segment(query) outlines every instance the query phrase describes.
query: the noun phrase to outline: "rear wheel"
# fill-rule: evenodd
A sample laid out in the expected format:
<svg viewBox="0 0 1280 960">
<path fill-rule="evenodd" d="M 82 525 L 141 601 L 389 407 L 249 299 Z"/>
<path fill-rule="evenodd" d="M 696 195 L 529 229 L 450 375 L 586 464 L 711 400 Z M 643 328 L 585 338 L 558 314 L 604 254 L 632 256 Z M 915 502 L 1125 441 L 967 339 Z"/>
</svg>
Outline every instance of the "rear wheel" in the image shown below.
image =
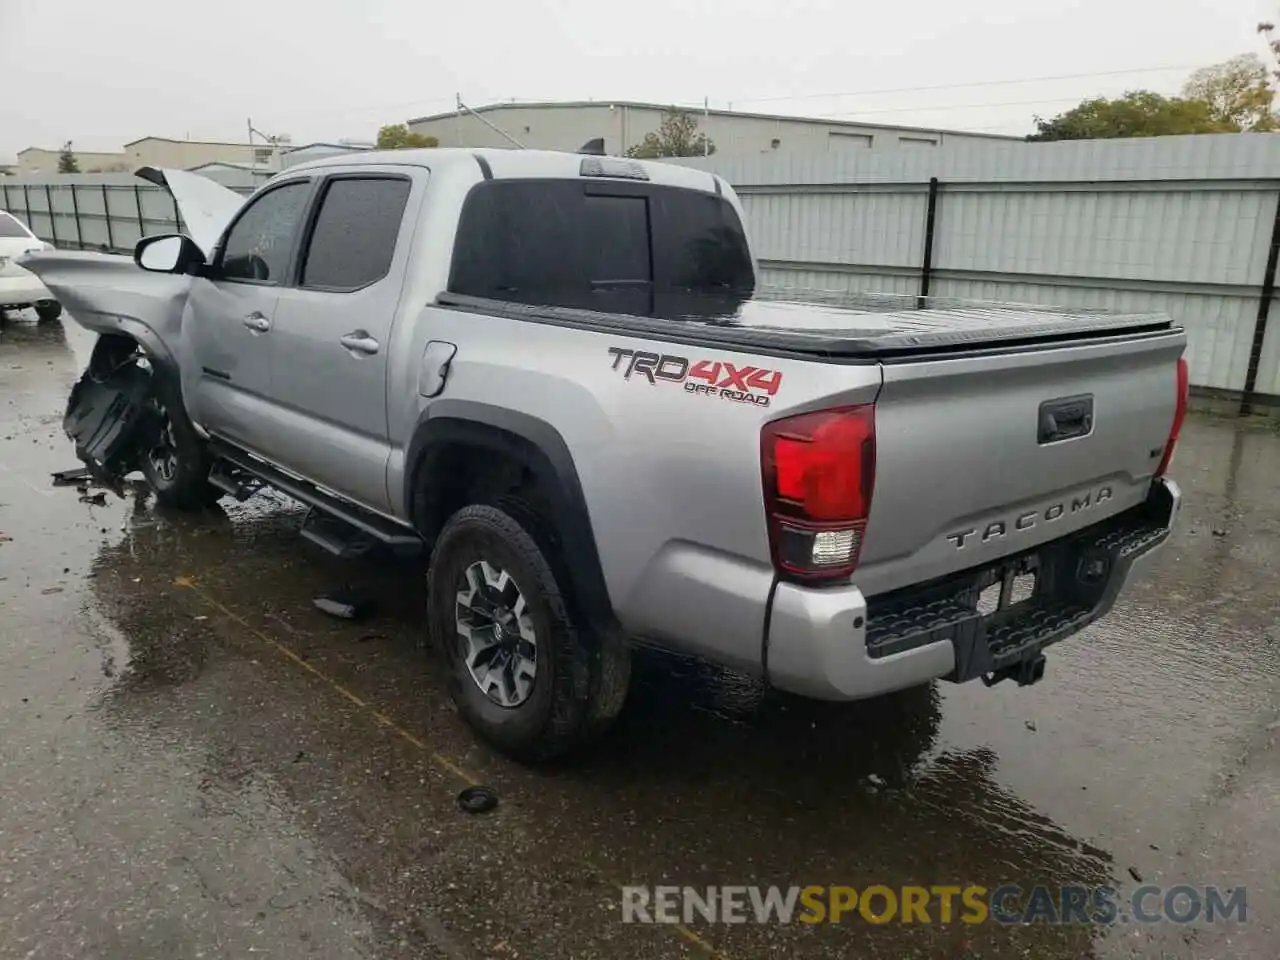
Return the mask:
<svg viewBox="0 0 1280 960">
<path fill-rule="evenodd" d="M 62 305 L 56 301 L 48 300 L 38 302 L 34 308 L 39 322 L 51 322 L 58 319 L 61 315 L 62 311 Z"/>
<path fill-rule="evenodd" d="M 185 413 L 177 386 L 167 374 L 157 370 L 153 372 L 153 386 L 152 398 L 155 426 L 141 455 L 141 469 L 158 502 L 166 506 L 187 510 L 195 509 L 215 503 L 223 494 L 207 482 L 211 465 L 204 442 L 198 435 Z"/>
<path fill-rule="evenodd" d="M 435 545 L 428 578 L 429 627 L 446 658 L 451 696 L 463 717 L 483 738 L 508 755 L 523 761 L 543 761 L 566 754 L 600 735 L 621 709 L 630 673 L 629 652 L 620 638 L 590 636 L 576 621 L 551 564 L 532 532 L 505 510 L 484 504 L 464 507 L 447 522 Z"/>
</svg>

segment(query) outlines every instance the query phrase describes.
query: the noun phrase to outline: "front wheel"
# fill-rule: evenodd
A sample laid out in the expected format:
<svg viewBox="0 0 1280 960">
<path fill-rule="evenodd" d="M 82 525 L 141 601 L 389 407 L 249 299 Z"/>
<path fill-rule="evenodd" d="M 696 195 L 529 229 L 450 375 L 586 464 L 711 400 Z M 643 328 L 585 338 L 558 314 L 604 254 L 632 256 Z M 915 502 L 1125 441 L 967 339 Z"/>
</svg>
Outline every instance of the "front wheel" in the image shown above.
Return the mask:
<svg viewBox="0 0 1280 960">
<path fill-rule="evenodd" d="M 436 543 L 428 576 L 428 624 L 446 659 L 450 692 L 461 715 L 484 739 L 515 760 L 538 762 L 561 756 L 601 735 L 620 710 L 630 676 L 630 655 L 621 638 L 589 636 L 575 620 L 551 565 L 535 537 L 511 515 L 494 506 L 474 505 L 461 509 L 447 522 Z"/>
<path fill-rule="evenodd" d="M 211 505 L 221 497 L 221 491 L 209 484 L 208 478 L 211 466 L 204 441 L 198 435 L 183 409 L 181 396 L 173 380 L 164 372 L 154 371 L 152 400 L 155 425 L 141 457 L 141 470 L 158 503 L 178 509 L 192 510 Z"/>
<path fill-rule="evenodd" d="M 56 301 L 48 300 L 39 302 L 34 307 L 39 322 L 51 322 L 58 319 L 61 315 L 62 311 L 62 305 Z"/>
</svg>

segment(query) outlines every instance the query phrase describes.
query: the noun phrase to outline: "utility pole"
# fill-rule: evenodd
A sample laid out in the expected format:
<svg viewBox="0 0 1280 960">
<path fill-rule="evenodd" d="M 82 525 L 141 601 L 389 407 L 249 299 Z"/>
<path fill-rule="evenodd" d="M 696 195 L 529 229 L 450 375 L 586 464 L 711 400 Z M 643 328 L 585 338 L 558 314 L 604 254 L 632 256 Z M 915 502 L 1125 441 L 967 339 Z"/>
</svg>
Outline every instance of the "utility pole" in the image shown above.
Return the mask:
<svg viewBox="0 0 1280 960">
<path fill-rule="evenodd" d="M 278 149 L 278 137 L 266 134 L 253 126 L 251 120 L 247 120 L 248 136 L 251 157 L 250 158 L 251 183 L 256 186 L 256 154 L 253 145 L 253 137 L 255 133 L 272 147 L 273 157 Z M 272 171 L 269 166 L 268 174 Z"/>
<path fill-rule="evenodd" d="M 706 131 L 706 125 L 709 118 L 709 97 L 704 97 L 704 128 L 703 132 L 704 146 L 704 158 L 709 156 L 710 141 Z"/>
</svg>

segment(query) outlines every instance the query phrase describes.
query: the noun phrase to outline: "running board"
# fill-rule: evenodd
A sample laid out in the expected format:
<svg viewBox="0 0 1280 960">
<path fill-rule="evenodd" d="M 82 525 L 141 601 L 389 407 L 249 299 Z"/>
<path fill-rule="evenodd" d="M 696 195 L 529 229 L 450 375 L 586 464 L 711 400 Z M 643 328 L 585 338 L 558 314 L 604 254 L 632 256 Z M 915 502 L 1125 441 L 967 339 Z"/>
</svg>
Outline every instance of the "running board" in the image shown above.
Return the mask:
<svg viewBox="0 0 1280 960">
<path fill-rule="evenodd" d="M 308 513 L 300 531 L 300 535 L 335 556 L 345 559 L 350 559 L 366 554 L 379 542 L 370 535 L 359 529 L 314 507 Z"/>
<path fill-rule="evenodd" d="M 295 478 L 224 443 L 214 441 L 210 448 L 214 457 L 299 501 L 336 522 L 320 524 L 309 520 L 303 530 L 303 536 L 330 551 L 342 556 L 349 556 L 361 551 L 357 545 L 360 539 L 367 538 L 395 549 L 420 549 L 424 543 L 415 532 L 392 521 L 332 496 L 306 481 Z"/>
<path fill-rule="evenodd" d="M 243 503 L 261 489 L 263 482 L 253 475 L 249 475 L 226 459 L 220 459 L 215 462 L 209 474 L 208 481 L 211 485 L 231 496 Z"/>
</svg>

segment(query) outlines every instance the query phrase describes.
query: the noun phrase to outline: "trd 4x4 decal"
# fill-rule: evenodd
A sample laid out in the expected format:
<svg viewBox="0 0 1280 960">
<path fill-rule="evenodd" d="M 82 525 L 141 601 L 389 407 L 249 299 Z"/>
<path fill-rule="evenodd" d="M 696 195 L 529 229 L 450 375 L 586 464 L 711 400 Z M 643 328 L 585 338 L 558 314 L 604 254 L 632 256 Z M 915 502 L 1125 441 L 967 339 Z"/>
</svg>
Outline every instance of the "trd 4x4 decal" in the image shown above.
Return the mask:
<svg viewBox="0 0 1280 960">
<path fill-rule="evenodd" d="M 613 358 L 612 370 L 622 370 L 625 380 L 641 375 L 652 385 L 660 382 L 683 383 L 686 392 L 722 398 L 767 407 L 780 388 L 782 381 L 782 372 L 748 365 L 738 365 L 725 361 L 700 359 L 695 361 L 679 355 L 659 354 L 614 347 L 607 350 Z"/>
</svg>

